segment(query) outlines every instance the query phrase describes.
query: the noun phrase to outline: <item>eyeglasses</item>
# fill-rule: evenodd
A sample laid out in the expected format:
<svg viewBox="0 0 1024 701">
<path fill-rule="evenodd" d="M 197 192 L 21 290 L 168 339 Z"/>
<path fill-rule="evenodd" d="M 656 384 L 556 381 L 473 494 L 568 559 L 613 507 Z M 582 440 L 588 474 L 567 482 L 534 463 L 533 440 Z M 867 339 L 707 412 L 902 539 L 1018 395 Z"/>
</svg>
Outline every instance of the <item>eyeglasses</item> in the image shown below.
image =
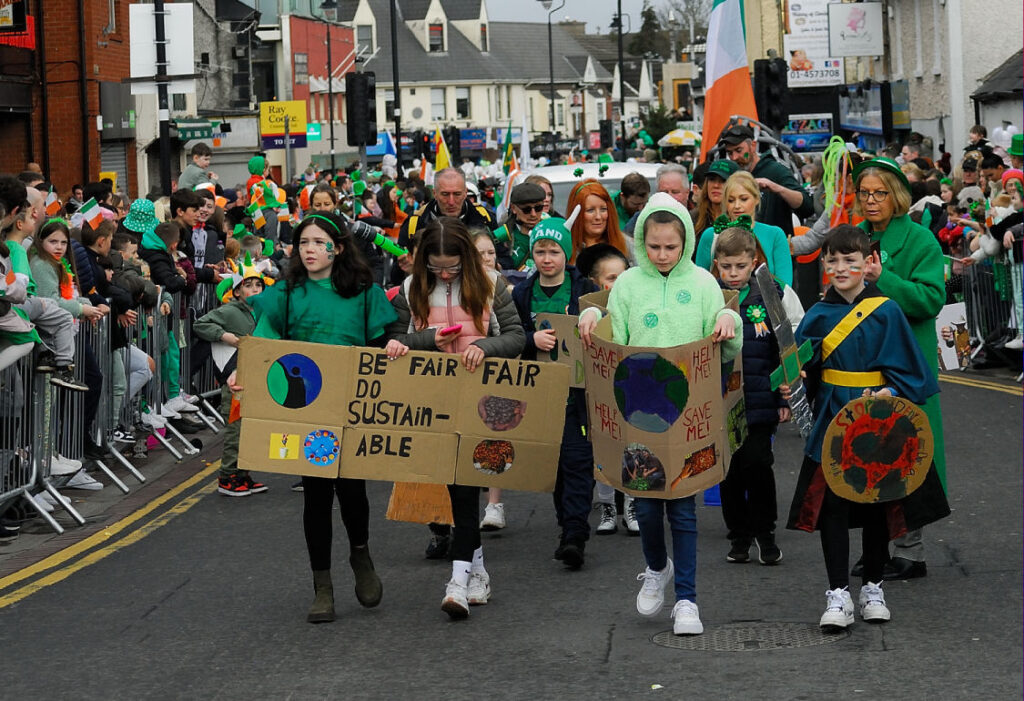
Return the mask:
<svg viewBox="0 0 1024 701">
<path fill-rule="evenodd" d="M 524 215 L 528 215 L 534 213 L 542 213 L 544 209 L 544 204 L 537 204 L 535 205 L 517 205 Z"/>
<path fill-rule="evenodd" d="M 455 265 L 442 267 L 429 265 L 426 266 L 428 271 L 433 274 L 438 275 L 442 273 L 447 273 L 453 275 L 461 273 L 462 266 L 461 263 Z"/>
<path fill-rule="evenodd" d="M 869 201 L 874 201 L 879 203 L 884 202 L 890 193 L 884 190 L 872 191 L 862 190 L 858 190 L 857 195 L 860 201 L 864 202 Z"/>
</svg>

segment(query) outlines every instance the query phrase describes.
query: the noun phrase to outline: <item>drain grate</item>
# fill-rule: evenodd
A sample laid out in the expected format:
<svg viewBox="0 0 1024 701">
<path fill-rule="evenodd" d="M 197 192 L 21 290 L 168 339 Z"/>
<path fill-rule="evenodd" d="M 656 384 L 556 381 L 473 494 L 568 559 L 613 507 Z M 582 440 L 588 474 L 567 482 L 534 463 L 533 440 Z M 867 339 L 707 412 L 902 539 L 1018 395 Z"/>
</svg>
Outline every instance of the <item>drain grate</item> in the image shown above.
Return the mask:
<svg viewBox="0 0 1024 701">
<path fill-rule="evenodd" d="M 653 635 L 652 642 L 663 647 L 684 650 L 740 652 L 762 650 L 799 648 L 833 643 L 850 636 L 848 631 L 836 634 L 824 634 L 818 625 L 799 623 L 763 622 L 741 622 L 706 628 L 702 636 L 676 636 L 670 630 Z"/>
</svg>

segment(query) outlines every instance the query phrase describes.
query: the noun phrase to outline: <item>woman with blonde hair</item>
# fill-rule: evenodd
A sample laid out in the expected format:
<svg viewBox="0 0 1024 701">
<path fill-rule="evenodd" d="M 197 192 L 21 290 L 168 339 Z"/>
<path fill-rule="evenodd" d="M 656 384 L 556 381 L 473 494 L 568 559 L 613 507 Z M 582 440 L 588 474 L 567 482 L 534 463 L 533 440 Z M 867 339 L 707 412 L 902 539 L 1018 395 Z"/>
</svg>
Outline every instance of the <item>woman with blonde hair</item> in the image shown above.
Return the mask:
<svg viewBox="0 0 1024 701">
<path fill-rule="evenodd" d="M 568 210 L 571 216 L 576 207 L 580 207 L 580 214 L 575 220 L 571 228 L 572 242 L 572 256 L 568 263 L 574 263 L 579 252 L 588 247 L 600 243 L 606 243 L 617 249 L 632 262 L 635 260 L 632 241 L 622 233 L 616 209 L 612 199 L 607 190 L 596 179 L 586 179 L 577 184 L 571 192 L 568 203 Z"/>
<path fill-rule="evenodd" d="M 749 172 L 740 170 L 728 177 L 723 194 L 724 213 L 717 218 L 712 226 L 702 233 L 694 261 L 700 267 L 710 271 L 713 260 L 715 241 L 719 233 L 729 227 L 738 226 L 752 231 L 765 253 L 767 264 L 772 274 L 785 286 L 793 286 L 793 267 L 789 246 L 785 234 L 781 228 L 755 221 L 755 212 L 760 202 L 761 196 L 757 182 Z"/>
</svg>

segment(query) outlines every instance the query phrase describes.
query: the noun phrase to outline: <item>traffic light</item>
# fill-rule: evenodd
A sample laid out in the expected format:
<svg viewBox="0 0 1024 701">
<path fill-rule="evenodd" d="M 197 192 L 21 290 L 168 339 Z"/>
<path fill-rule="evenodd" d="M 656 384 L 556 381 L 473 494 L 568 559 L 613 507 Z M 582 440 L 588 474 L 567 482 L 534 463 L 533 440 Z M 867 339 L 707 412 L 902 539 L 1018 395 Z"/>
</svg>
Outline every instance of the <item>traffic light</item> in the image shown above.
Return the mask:
<svg viewBox="0 0 1024 701">
<path fill-rule="evenodd" d="M 460 129 L 455 126 L 449 126 L 444 129 L 444 138 L 451 157 L 453 166 L 457 166 L 461 160 L 461 136 Z"/>
<path fill-rule="evenodd" d="M 613 121 L 607 119 L 599 120 L 600 147 L 603 149 L 612 148 L 614 145 Z"/>
<path fill-rule="evenodd" d="M 371 145 L 376 143 L 377 135 L 375 74 L 371 72 L 357 73 L 351 72 L 346 74 L 346 117 L 347 137 L 350 145 Z"/>
<path fill-rule="evenodd" d="M 759 59 L 754 61 L 754 79 L 755 101 L 757 107 L 759 121 L 766 125 L 775 129 L 780 129 L 788 121 L 788 109 L 790 101 L 790 92 L 788 86 L 788 67 L 785 60 L 781 58 Z"/>
<path fill-rule="evenodd" d="M 418 129 L 414 135 L 413 150 L 422 158 L 432 159 L 432 140 L 430 134 Z"/>
</svg>

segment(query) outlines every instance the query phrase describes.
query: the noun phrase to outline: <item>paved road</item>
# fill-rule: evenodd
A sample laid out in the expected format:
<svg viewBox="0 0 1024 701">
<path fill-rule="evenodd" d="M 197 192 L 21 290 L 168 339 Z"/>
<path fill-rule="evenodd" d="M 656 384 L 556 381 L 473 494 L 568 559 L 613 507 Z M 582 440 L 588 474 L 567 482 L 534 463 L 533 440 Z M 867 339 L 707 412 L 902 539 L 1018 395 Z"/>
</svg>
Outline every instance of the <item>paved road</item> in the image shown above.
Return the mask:
<svg viewBox="0 0 1024 701">
<path fill-rule="evenodd" d="M 726 564 L 727 541 L 718 508 L 700 507 L 698 590 L 706 633 L 697 644 L 717 648 L 736 641 L 744 651 L 670 649 L 651 640 L 671 628 L 669 618 L 642 619 L 635 614 L 636 574 L 644 567 L 638 540 L 621 534 L 590 540 L 585 569 L 571 574 L 549 558 L 557 539 L 549 495 L 515 493 L 506 499 L 511 524 L 499 535 L 485 536 L 485 552 L 495 594 L 465 622 L 453 623 L 439 610 L 448 564 L 423 560 L 425 528 L 383 520 L 389 485 L 372 484 L 371 548 L 385 584 L 384 603 L 376 610 L 361 610 L 353 596 L 340 523 L 335 545 L 338 622 L 314 627 L 303 620 L 312 595 L 300 525 L 301 495 L 288 491 L 289 477 L 269 476 L 270 493 L 240 500 L 212 494 L 210 478 L 170 493 L 173 497 L 114 534 L 117 520 L 110 516 L 91 547 L 64 563 L 11 584 L 11 577 L 0 580 L 0 695 L 4 698 L 152 699 L 596 699 L 600 698 L 795 699 L 845 698 L 950 699 L 1020 699 L 1022 647 L 1021 395 L 943 382 L 953 516 L 927 530 L 929 577 L 885 585 L 894 620 L 882 627 L 857 622 L 848 636 L 824 640 L 816 631 L 826 585 L 817 536 L 781 531 L 784 561 L 775 568 Z M 787 509 L 799 462 L 799 438 L 790 426 L 777 438 L 777 468 L 781 510 Z M 807 646 L 762 650 L 755 636 L 773 632 Z M 177 483 L 204 468 L 199 463 L 179 467 Z"/>
</svg>

